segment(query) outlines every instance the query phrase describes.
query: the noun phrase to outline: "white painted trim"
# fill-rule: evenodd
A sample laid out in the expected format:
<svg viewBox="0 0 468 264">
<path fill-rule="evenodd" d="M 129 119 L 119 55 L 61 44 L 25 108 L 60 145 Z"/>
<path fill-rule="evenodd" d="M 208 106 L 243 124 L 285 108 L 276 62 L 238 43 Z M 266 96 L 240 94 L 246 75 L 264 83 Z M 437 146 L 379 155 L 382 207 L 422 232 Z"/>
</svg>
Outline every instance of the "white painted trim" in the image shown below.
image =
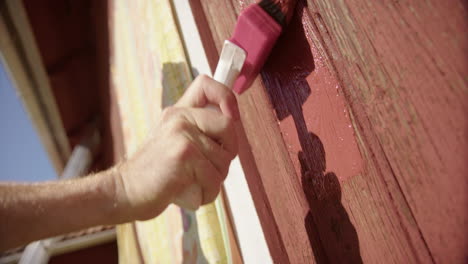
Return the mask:
<svg viewBox="0 0 468 264">
<path fill-rule="evenodd" d="M 61 241 L 52 244 L 48 247 L 48 251 L 50 256 L 54 256 L 63 254 L 94 246 L 107 243 L 112 241 L 116 239 L 116 233 L 115 228 L 83 236 L 72 239 Z"/>
<path fill-rule="evenodd" d="M 192 67 L 197 70 L 199 74 L 206 74 L 212 77 L 212 74 L 200 36 L 191 9 L 189 1 L 185 0 L 173 0 L 173 4 L 176 14 L 176 18 L 180 27 L 185 48 L 188 57 Z"/>
<path fill-rule="evenodd" d="M 258 216 L 246 181 L 244 172 L 238 158 L 236 158 L 231 165 L 228 176 L 224 184 L 226 193 L 231 211 L 234 224 L 237 235 L 240 248 L 244 263 L 273 263 Z M 187 53 L 192 67 L 202 74 L 212 75 L 208 62 L 190 6 L 189 1 L 185 0 L 173 0 L 174 5 Z"/>
</svg>

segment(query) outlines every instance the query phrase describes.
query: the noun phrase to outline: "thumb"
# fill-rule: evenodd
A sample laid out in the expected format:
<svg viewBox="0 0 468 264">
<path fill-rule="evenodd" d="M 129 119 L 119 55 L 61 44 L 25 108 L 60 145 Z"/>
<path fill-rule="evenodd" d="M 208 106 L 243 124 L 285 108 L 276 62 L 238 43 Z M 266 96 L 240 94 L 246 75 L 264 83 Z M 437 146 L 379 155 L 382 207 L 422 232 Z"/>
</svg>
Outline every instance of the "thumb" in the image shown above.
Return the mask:
<svg viewBox="0 0 468 264">
<path fill-rule="evenodd" d="M 193 82 L 182 97 L 175 105 L 179 107 L 190 107 L 201 108 L 210 104 L 218 107 L 223 114 L 235 120 L 239 119 L 239 112 L 236 98 L 233 92 L 226 86 L 205 75 L 199 75 Z"/>
</svg>

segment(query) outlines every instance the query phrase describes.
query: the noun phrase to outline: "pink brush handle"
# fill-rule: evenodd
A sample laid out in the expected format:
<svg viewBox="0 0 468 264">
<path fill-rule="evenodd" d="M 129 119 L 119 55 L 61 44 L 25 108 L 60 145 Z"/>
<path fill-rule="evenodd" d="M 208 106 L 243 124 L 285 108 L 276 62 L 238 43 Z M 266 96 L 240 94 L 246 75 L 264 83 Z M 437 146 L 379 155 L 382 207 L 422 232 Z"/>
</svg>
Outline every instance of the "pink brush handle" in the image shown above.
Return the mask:
<svg viewBox="0 0 468 264">
<path fill-rule="evenodd" d="M 239 94 L 242 93 L 250 87 L 253 81 L 257 76 L 262 68 L 282 30 L 281 26 L 266 12 L 257 4 L 253 4 L 248 7 L 240 14 L 233 34 L 230 41 L 246 51 L 247 57 L 243 68 L 233 86 L 233 90 Z"/>
</svg>

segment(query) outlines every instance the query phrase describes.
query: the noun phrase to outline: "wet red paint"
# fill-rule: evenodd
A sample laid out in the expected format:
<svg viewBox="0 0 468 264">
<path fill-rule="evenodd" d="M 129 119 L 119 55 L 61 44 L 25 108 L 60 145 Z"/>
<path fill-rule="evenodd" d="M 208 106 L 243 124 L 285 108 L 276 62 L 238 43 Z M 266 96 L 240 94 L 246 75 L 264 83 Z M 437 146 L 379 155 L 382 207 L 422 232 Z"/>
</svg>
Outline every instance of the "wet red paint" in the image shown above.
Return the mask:
<svg viewBox="0 0 468 264">
<path fill-rule="evenodd" d="M 342 202 L 341 182 L 360 173 L 363 162 L 357 145 L 345 102 L 340 90 L 340 83 L 336 76 L 326 63 L 327 59 L 318 48 L 321 44 L 313 42 L 315 34 L 312 27 L 312 23 L 304 1 L 300 1 L 291 22 L 277 43 L 266 64 L 262 73 L 264 84 L 275 112 L 281 136 L 295 172 L 287 175 L 277 175 L 277 181 L 287 178 L 293 186 L 300 186 L 301 190 L 289 190 L 285 187 L 276 188 L 291 195 L 300 195 L 305 198 L 306 204 L 297 205 L 281 201 L 275 205 L 282 208 L 295 205 L 294 210 L 304 213 L 300 222 L 295 216 L 288 219 L 288 225 L 282 227 L 284 239 L 285 232 L 291 232 L 293 226 L 303 228 L 300 232 L 304 232 L 308 240 L 308 244 L 285 244 L 287 249 L 294 251 L 297 247 L 306 252 L 311 249 L 316 263 L 339 263 L 345 260 L 351 263 L 362 263 L 358 234 Z"/>
<path fill-rule="evenodd" d="M 312 31 L 311 18 L 301 2 L 299 3 L 294 17 L 284 34 L 278 41 L 265 66 L 262 76 L 279 121 L 279 126 L 290 156 L 298 175 L 305 171 L 334 172 L 341 182 L 361 171 L 362 161 L 360 153 L 356 143 L 353 127 L 341 93 L 339 81 L 326 65 L 323 56 L 311 41 Z"/>
<path fill-rule="evenodd" d="M 341 188 L 337 175 L 343 179 L 358 172 L 346 164 L 356 164 L 355 168 L 361 167 L 361 159 L 357 149 L 348 117 L 342 111 L 346 109 L 342 98 L 332 100 L 327 103 L 322 102 L 329 92 L 336 96 L 336 86 L 338 82 L 322 61 L 322 55 L 312 48 L 312 35 L 310 22 L 303 24 L 302 20 L 311 19 L 307 14 L 303 15 L 305 1 L 301 1 L 295 12 L 292 22 L 278 42 L 262 72 L 264 83 L 263 87 L 257 80 L 238 100 L 245 134 L 239 133 L 239 155 L 272 257 L 275 263 L 341 262 L 344 260 L 355 263 L 360 263 L 360 253 L 357 233 L 341 201 Z M 235 9 L 219 8 L 219 3 L 205 2 L 195 0 L 191 3 L 207 54 L 210 65 L 216 65 L 219 50 L 213 50 L 214 42 L 222 43 L 223 40 L 230 37 L 228 27 L 234 27 L 235 19 L 232 15 L 233 10 L 240 10 L 253 1 L 244 1 L 234 4 Z M 340 166 L 340 159 L 346 160 L 345 166 Z M 340 137 L 350 144 L 339 143 Z M 329 109 L 334 110 L 333 114 L 326 115 Z M 326 129 L 336 134 L 328 135 Z M 225 1 L 225 5 L 232 2 Z M 323 89 L 326 93 L 319 93 Z"/>
</svg>

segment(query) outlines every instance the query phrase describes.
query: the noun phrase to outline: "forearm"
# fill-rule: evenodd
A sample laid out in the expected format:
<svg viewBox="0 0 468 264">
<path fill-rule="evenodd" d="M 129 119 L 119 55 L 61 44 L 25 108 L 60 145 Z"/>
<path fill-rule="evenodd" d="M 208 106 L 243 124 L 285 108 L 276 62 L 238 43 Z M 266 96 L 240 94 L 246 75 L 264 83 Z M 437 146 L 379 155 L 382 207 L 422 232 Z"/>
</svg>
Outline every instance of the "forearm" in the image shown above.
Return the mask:
<svg viewBox="0 0 468 264">
<path fill-rule="evenodd" d="M 14 247 L 31 241 L 53 236 L 96 225 L 122 223 L 134 220 L 144 220 L 152 218 L 164 211 L 167 206 L 175 200 L 190 186 L 198 186 L 200 199 L 203 204 L 213 201 L 219 192 L 221 184 L 227 174 L 230 162 L 237 154 L 237 138 L 232 123 L 240 117 L 235 96 L 229 88 L 206 76 L 202 76 L 197 78 L 175 107 L 166 108 L 147 142 L 130 158 L 114 168 L 90 177 L 65 181 L 34 184 L 15 184 L 0 183 L 0 250 Z M 208 105 L 217 105 L 221 112 L 205 108 Z"/>
<path fill-rule="evenodd" d="M 118 173 L 114 168 L 88 177 L 70 180 L 30 184 L 4 183 L 0 185 L 0 250 L 11 248 L 31 241 L 53 236 L 97 225 L 122 223 L 126 220 L 122 215 L 124 204 L 120 194 L 118 179 Z"/>
</svg>

